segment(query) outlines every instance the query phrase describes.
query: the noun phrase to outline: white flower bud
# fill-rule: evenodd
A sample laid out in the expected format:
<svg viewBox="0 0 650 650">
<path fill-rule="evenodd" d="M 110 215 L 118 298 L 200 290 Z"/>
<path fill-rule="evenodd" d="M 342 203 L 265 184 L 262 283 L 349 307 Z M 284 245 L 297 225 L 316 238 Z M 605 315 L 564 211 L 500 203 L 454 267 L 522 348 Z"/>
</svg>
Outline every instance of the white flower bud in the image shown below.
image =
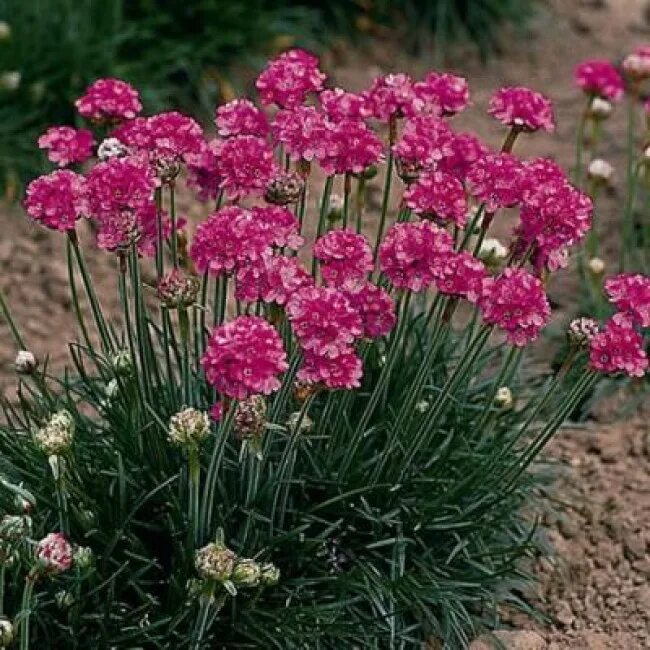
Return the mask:
<svg viewBox="0 0 650 650">
<path fill-rule="evenodd" d="M 200 444 L 210 432 L 210 422 L 208 413 L 192 408 L 187 408 L 170 417 L 168 436 L 170 442 L 183 446 L 194 445 Z"/>
<path fill-rule="evenodd" d="M 93 561 L 93 553 L 91 548 L 82 546 L 76 546 L 73 551 L 73 561 L 75 565 L 79 568 L 83 570 L 88 568 L 92 565 Z"/>
<path fill-rule="evenodd" d="M 506 410 L 510 409 L 513 405 L 513 396 L 510 388 L 506 386 L 501 386 L 497 391 L 494 400 L 495 405 L 499 408 Z"/>
<path fill-rule="evenodd" d="M 118 395 L 119 391 L 119 385 L 117 379 L 112 379 L 105 385 L 105 394 L 108 400 L 112 400 Z"/>
<path fill-rule="evenodd" d="M 602 120 L 607 119 L 611 114 L 613 110 L 613 105 L 608 100 L 598 97 L 594 97 L 589 108 L 589 113 L 591 117 Z"/>
<path fill-rule="evenodd" d="M 129 376 L 133 370 L 133 361 L 129 351 L 124 349 L 116 351 L 111 358 L 111 365 L 116 374 L 123 377 Z"/>
<path fill-rule="evenodd" d="M 430 405 L 429 401 L 422 399 L 424 400 L 420 400 L 416 403 L 415 408 L 418 413 L 424 413 L 429 409 Z"/>
<path fill-rule="evenodd" d="M 15 91 L 20 85 L 22 77 L 21 73 L 18 71 L 8 71 L 0 74 L 0 90 Z"/>
<path fill-rule="evenodd" d="M 8 40 L 11 36 L 11 28 L 9 24 L 5 21 L 0 21 L 0 41 Z"/>
<path fill-rule="evenodd" d="M 0 648 L 4 648 L 8 647 L 12 644 L 14 637 L 14 629 L 12 623 L 8 619 L 4 617 L 0 617 Z"/>
<path fill-rule="evenodd" d="M 304 433 L 310 430 L 313 426 L 313 422 L 311 418 L 306 414 L 304 414 L 300 423 L 299 433 Z M 287 425 L 289 429 L 293 431 L 298 425 L 300 417 L 300 412 L 297 411 L 290 414 L 287 420 Z"/>
<path fill-rule="evenodd" d="M 112 137 L 110 137 L 103 140 L 100 144 L 97 151 L 97 155 L 100 160 L 104 161 L 114 157 L 125 157 L 128 153 L 128 149 L 119 139 Z"/>
<path fill-rule="evenodd" d="M 611 180 L 614 170 L 612 165 L 608 162 L 602 159 L 593 159 L 589 165 L 588 170 L 589 177 L 596 181 L 606 183 Z"/>
<path fill-rule="evenodd" d="M 266 563 L 261 566 L 261 571 L 260 582 L 265 585 L 270 586 L 277 584 L 279 580 L 280 576 L 280 570 L 272 563 Z"/>
<path fill-rule="evenodd" d="M 484 262 L 489 265 L 497 265 L 506 259 L 508 254 L 508 249 L 497 238 L 486 238 L 482 243 L 477 256 Z"/>
<path fill-rule="evenodd" d="M 242 558 L 236 562 L 235 566 L 232 573 L 232 580 L 235 584 L 249 587 L 253 587 L 259 584 L 261 576 L 261 568 L 259 564 L 252 559 Z"/>
<path fill-rule="evenodd" d="M 38 367 L 38 362 L 35 356 L 31 351 L 25 350 L 20 350 L 17 354 L 15 360 L 15 369 L 18 374 L 30 374 Z"/>
<path fill-rule="evenodd" d="M 581 349 L 588 347 L 589 341 L 600 331 L 597 323 L 594 319 L 582 317 L 572 320 L 567 330 L 567 337 L 570 344 L 576 348 Z"/>
<path fill-rule="evenodd" d="M 605 270 L 605 262 L 601 258 L 596 257 L 589 259 L 588 265 L 589 271 L 594 275 L 601 275 Z"/>
<path fill-rule="evenodd" d="M 55 595 L 55 601 L 59 609 L 64 610 L 68 609 L 74 602 L 74 598 L 73 594 L 69 591 L 65 590 L 58 590 Z"/>
</svg>

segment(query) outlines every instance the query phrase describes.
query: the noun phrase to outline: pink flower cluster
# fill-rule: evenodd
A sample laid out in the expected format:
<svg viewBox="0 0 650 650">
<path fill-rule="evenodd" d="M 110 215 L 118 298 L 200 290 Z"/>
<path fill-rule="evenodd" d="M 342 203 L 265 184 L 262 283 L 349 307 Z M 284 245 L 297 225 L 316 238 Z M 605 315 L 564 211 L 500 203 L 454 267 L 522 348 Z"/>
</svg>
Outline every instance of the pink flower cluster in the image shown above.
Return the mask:
<svg viewBox="0 0 650 650">
<path fill-rule="evenodd" d="M 286 152 L 294 162 L 302 160 L 309 161 L 322 158 L 325 154 L 327 129 L 324 115 L 313 106 L 300 106 L 291 110 L 279 110 L 271 125 L 272 131 L 275 139 L 284 146 Z"/>
<path fill-rule="evenodd" d="M 618 313 L 608 320 L 603 330 L 591 338 L 589 356 L 590 366 L 596 371 L 608 374 L 624 373 L 634 377 L 642 377 L 648 369 L 648 359 L 644 347 L 642 335 L 634 328 L 633 319 L 626 314 Z"/>
<path fill-rule="evenodd" d="M 75 105 L 81 116 L 95 122 L 101 123 L 108 122 L 117 122 L 132 119 L 143 109 L 140 101 L 138 92 L 129 84 L 119 79 L 107 78 L 97 80 L 87 88 L 85 94 L 75 101 Z"/>
<path fill-rule="evenodd" d="M 592 59 L 584 62 L 578 65 L 575 71 L 575 81 L 578 87 L 582 89 L 587 95 L 593 96 L 597 96 L 610 101 L 619 101 L 622 97 L 624 93 L 624 83 L 622 78 L 617 69 L 608 60 Z"/>
<path fill-rule="evenodd" d="M 490 99 L 488 113 L 507 126 L 533 132 L 541 128 L 548 132 L 553 132 L 555 128 L 555 121 L 551 101 L 539 93 L 525 87 L 502 87 Z"/>
<path fill-rule="evenodd" d="M 369 90 L 364 93 L 367 105 L 375 118 L 383 122 L 387 122 L 393 118 L 402 117 L 411 112 L 414 96 L 412 79 L 406 74 L 400 73 L 398 74 L 390 74 L 375 78 Z"/>
<path fill-rule="evenodd" d="M 36 548 L 36 559 L 46 573 L 58 574 L 66 571 L 71 568 L 73 561 L 73 554 L 71 545 L 64 534 L 58 532 L 49 534 L 40 540 Z"/>
<path fill-rule="evenodd" d="M 352 349 L 348 348 L 341 352 L 335 357 L 321 355 L 307 351 L 304 355 L 302 365 L 297 375 L 298 379 L 309 384 L 321 384 L 330 389 L 353 389 L 359 387 L 363 373 L 362 362 Z"/>
<path fill-rule="evenodd" d="M 302 104 L 310 92 L 319 92 L 322 88 L 326 76 L 319 70 L 317 57 L 303 50 L 293 49 L 284 53 L 269 63 L 265 70 L 259 75 L 256 81 L 256 86 L 262 103 L 266 105 L 275 104 L 282 108 L 294 108 Z"/>
<path fill-rule="evenodd" d="M 210 140 L 202 149 L 198 154 L 189 154 L 186 156 L 187 184 L 196 194 L 199 200 L 205 202 L 216 199 L 221 179 L 219 171 L 216 153 L 218 146 L 218 140 Z"/>
<path fill-rule="evenodd" d="M 234 399 L 243 400 L 254 394 L 270 394 L 279 389 L 281 384 L 278 376 L 289 368 L 280 335 L 265 319 L 255 316 L 241 316 L 216 328 L 211 335 L 201 362 L 207 381 L 222 394 Z"/>
<path fill-rule="evenodd" d="M 51 229 L 62 231 L 74 230 L 77 219 L 83 216 L 89 216 L 90 208 L 88 202 L 88 193 L 84 177 L 69 170 L 59 170 L 37 178 L 30 183 L 26 190 L 25 208 L 30 217 L 36 221 Z"/>
<path fill-rule="evenodd" d="M 634 322 L 642 327 L 650 327 L 650 277 L 640 274 L 623 273 L 607 279 L 605 283 L 605 290 L 610 299 L 620 311 L 626 313 Z"/>
<path fill-rule="evenodd" d="M 296 250 L 303 245 L 304 240 L 298 233 L 298 223 L 294 214 L 284 206 L 268 205 L 270 206 L 255 206 L 250 210 L 253 218 L 261 230 L 267 231 L 269 244 L 280 247 L 285 247 Z"/>
<path fill-rule="evenodd" d="M 523 346 L 535 339 L 550 318 L 550 306 L 540 280 L 530 273 L 522 269 L 508 268 L 497 278 L 485 278 L 478 304 L 485 322 L 497 326 L 505 331 L 508 341 L 516 346 Z"/>
<path fill-rule="evenodd" d="M 373 256 L 372 249 L 366 237 L 348 230 L 332 230 L 317 240 L 313 248 L 314 257 L 321 261 L 321 271 L 323 278 L 328 284 L 338 288 L 353 289 L 373 268 Z"/>
<path fill-rule="evenodd" d="M 460 132 L 462 133 L 454 133 L 450 145 L 451 153 L 447 153 L 438 163 L 437 169 L 454 175 L 464 182 L 469 171 L 474 164 L 489 152 L 487 146 L 474 134 Z"/>
<path fill-rule="evenodd" d="M 430 171 L 420 175 L 417 181 L 408 187 L 404 194 L 406 205 L 419 215 L 443 221 L 450 221 L 460 226 L 465 226 L 468 208 L 464 187 L 458 178 L 450 174 L 440 171 Z"/>
<path fill-rule="evenodd" d="M 406 123 L 400 139 L 393 148 L 396 157 L 404 164 L 416 169 L 430 167 L 442 160 L 454 155 L 453 142 L 453 134 L 448 124 L 442 119 L 429 115 L 423 115 L 409 119 Z"/>
<path fill-rule="evenodd" d="M 488 153 L 477 160 L 475 164 L 468 170 L 466 179 L 471 194 L 485 204 L 485 208 L 488 213 L 492 213 L 502 208 L 511 207 L 517 204 L 521 197 L 522 164 L 514 155 L 507 153 L 498 153 L 494 154 Z"/>
<path fill-rule="evenodd" d="M 483 292 L 484 281 L 488 274 L 484 263 L 468 252 L 457 253 L 453 252 L 446 256 L 442 257 L 437 267 L 435 285 L 441 293 L 465 299 L 472 303 L 476 303 Z"/>
<path fill-rule="evenodd" d="M 319 99 L 324 112 L 331 121 L 336 122 L 340 122 L 350 120 L 364 120 L 371 116 L 372 112 L 365 96 L 345 91 L 339 87 L 334 89 L 325 89 L 319 95 Z"/>
<path fill-rule="evenodd" d="M 76 129 L 66 126 L 49 127 L 46 132 L 37 140 L 39 148 L 48 150 L 48 159 L 60 167 L 64 167 L 74 163 L 82 163 L 92 156 L 94 141 L 92 132 L 86 129 Z"/>
<path fill-rule="evenodd" d="M 360 173 L 370 166 L 379 162 L 382 155 L 383 145 L 377 135 L 362 122 L 357 120 L 346 120 L 329 124 L 325 134 L 325 150 L 319 158 L 320 166 L 328 174 Z"/>
<path fill-rule="evenodd" d="M 359 290 L 345 292 L 345 294 L 353 308 L 359 312 L 363 327 L 363 336 L 367 338 L 374 338 L 387 335 L 393 328 L 396 323 L 395 305 L 393 299 L 384 289 L 366 281 Z"/>
<path fill-rule="evenodd" d="M 269 132 L 269 124 L 266 115 L 249 100 L 245 99 L 237 99 L 217 108 L 215 120 L 218 132 L 221 137 L 229 137 L 243 135 L 248 135 L 260 137 L 266 137 Z"/>
<path fill-rule="evenodd" d="M 417 113 L 451 116 L 460 112 L 466 108 L 470 100 L 469 87 L 466 78 L 447 73 L 430 72 L 423 81 L 417 82 L 413 85 L 414 100 L 413 107 Z"/>
</svg>

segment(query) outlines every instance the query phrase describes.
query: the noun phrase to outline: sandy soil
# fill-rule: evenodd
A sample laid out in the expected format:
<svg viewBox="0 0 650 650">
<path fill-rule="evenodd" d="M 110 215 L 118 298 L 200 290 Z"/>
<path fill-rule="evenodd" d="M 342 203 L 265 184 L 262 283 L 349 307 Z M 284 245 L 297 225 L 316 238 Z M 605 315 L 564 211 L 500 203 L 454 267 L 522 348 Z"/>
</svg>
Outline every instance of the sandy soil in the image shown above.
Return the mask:
<svg viewBox="0 0 650 650">
<path fill-rule="evenodd" d="M 500 638 L 507 648 L 522 650 L 634 650 L 650 647 L 650 428 L 643 417 L 611 422 L 615 410 L 608 402 L 584 428 L 563 430 L 548 452 L 564 469 L 557 496 L 564 513 L 547 521 L 550 538 L 559 552 L 556 560 L 543 562 L 538 568 L 542 579 L 537 597 L 550 618 L 546 626 L 519 619 L 513 620 L 514 633 L 504 633 Z M 491 91 L 503 84 L 525 84 L 545 92 L 555 101 L 559 129 L 553 136 L 534 135 L 517 144 L 517 152 L 523 156 L 550 155 L 567 167 L 572 164 L 575 125 L 584 100 L 572 85 L 572 69 L 582 59 L 595 56 L 618 58 L 636 45 L 650 40 L 647 0 L 547 0 L 524 36 L 504 33 L 503 54 L 484 67 L 472 51 L 457 50 L 446 64 L 469 78 L 475 107 L 457 120 L 460 127 L 473 129 L 496 147 L 504 133 L 483 112 Z M 0 238 L 0 282 L 31 347 L 41 359 L 49 355 L 53 364 L 61 367 L 67 355 L 66 343 L 77 336 L 68 295 L 64 237 L 39 229 L 24 218 L 18 208 L 5 207 Z M 339 83 L 361 89 L 380 71 L 405 70 L 416 76 L 430 68 L 430 59 L 405 56 L 394 43 L 375 44 L 329 54 L 325 61 Z M 597 205 L 598 226 L 605 240 L 604 258 L 614 260 L 618 241 L 613 223 L 621 204 L 623 175 L 624 125 L 623 109 L 612 116 L 600 153 L 618 169 L 617 187 Z M 110 255 L 89 255 L 91 267 L 99 281 L 101 299 L 110 311 L 118 306 Z M 0 386 L 7 391 L 12 384 L 13 346 L 6 325 L 0 322 Z M 573 271 L 559 273 L 549 289 L 553 298 L 568 314 L 576 287 Z M 494 228 L 506 234 L 511 225 L 505 220 Z M 481 639 L 473 645 L 478 650 L 491 646 Z"/>
</svg>

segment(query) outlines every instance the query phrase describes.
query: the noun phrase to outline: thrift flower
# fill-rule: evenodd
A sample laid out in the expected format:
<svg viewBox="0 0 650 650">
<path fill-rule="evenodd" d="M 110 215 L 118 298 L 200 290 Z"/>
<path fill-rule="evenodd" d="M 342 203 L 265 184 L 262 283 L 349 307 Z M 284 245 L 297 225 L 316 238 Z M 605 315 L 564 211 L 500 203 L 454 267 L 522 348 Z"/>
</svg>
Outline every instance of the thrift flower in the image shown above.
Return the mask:
<svg viewBox="0 0 650 650">
<path fill-rule="evenodd" d="M 513 155 L 506 153 L 499 153 L 495 154 L 487 154 L 478 160 L 467 173 L 467 182 L 470 193 L 479 200 L 485 204 L 485 208 L 488 213 L 493 213 L 502 208 L 511 207 L 517 204 L 521 197 L 522 163 Z"/>
<path fill-rule="evenodd" d="M 438 162 L 437 169 L 454 175 L 464 182 L 468 172 L 475 163 L 488 153 L 488 148 L 478 137 L 471 133 L 453 133 L 449 146 L 451 153 L 446 155 Z"/>
<path fill-rule="evenodd" d="M 290 171 L 285 172 L 279 171 L 272 177 L 267 185 L 264 196 L 265 200 L 270 204 L 285 206 L 290 204 L 297 203 L 303 191 L 305 184 L 301 177 L 297 173 Z"/>
<path fill-rule="evenodd" d="M 390 74 L 375 78 L 369 90 L 364 93 L 367 104 L 375 118 L 383 122 L 387 122 L 394 118 L 398 118 L 407 114 L 415 96 L 411 79 L 408 75 L 401 73 L 399 74 Z"/>
<path fill-rule="evenodd" d="M 301 106 L 291 110 L 279 110 L 271 125 L 274 137 L 278 142 L 283 144 L 286 152 L 293 161 L 321 159 L 325 155 L 327 132 L 324 115 L 312 106 Z"/>
<path fill-rule="evenodd" d="M 387 335 L 393 328 L 396 322 L 395 305 L 393 299 L 384 289 L 366 281 L 361 288 L 353 292 L 346 292 L 346 295 L 352 306 L 360 314 L 363 327 L 363 337 L 368 338 L 375 338 Z"/>
<path fill-rule="evenodd" d="M 632 377 L 643 377 L 648 367 L 648 361 L 643 342 L 643 338 L 634 328 L 632 319 L 625 314 L 617 313 L 606 324 L 602 331 L 591 338 L 589 345 L 590 350 L 589 357 L 590 366 L 596 371 L 608 374 L 624 373 Z"/>
<path fill-rule="evenodd" d="M 92 132 L 86 129 L 76 129 L 66 126 L 58 127 L 50 127 L 38 140 L 39 148 L 48 150 L 48 159 L 60 167 L 64 167 L 74 163 L 82 163 L 92 156 L 94 142 Z"/>
<path fill-rule="evenodd" d="M 623 273 L 605 280 L 605 290 L 610 300 L 621 311 L 629 315 L 633 321 L 642 327 L 650 327 L 650 277 L 640 274 Z"/>
<path fill-rule="evenodd" d="M 70 448 L 74 439 L 75 424 L 73 419 L 69 412 L 65 410 L 60 410 L 52 415 L 46 425 L 38 430 L 34 435 L 34 440 L 37 446 L 48 456 L 57 456 L 66 453 Z"/>
<path fill-rule="evenodd" d="M 555 130 L 555 122 L 551 101 L 542 95 L 528 88 L 521 87 L 504 87 L 497 91 L 490 99 L 488 113 L 507 126 L 531 132 L 541 128 L 550 133 Z"/>
<path fill-rule="evenodd" d="M 215 121 L 218 133 L 222 137 L 227 137 L 243 135 L 248 135 L 260 137 L 265 137 L 269 132 L 269 124 L 266 115 L 248 99 L 236 99 L 228 103 L 217 108 L 216 112 Z"/>
<path fill-rule="evenodd" d="M 216 152 L 218 148 L 218 140 L 211 140 L 204 145 L 199 153 L 193 154 L 187 154 L 185 158 L 187 175 L 186 180 L 187 185 L 195 192 L 199 200 L 205 202 L 216 199 L 221 181 Z"/>
<path fill-rule="evenodd" d="M 138 92 L 130 85 L 122 80 L 111 78 L 97 80 L 87 88 L 85 94 L 75 101 L 75 105 L 81 116 L 98 123 L 111 122 L 117 122 L 135 118 L 142 108 Z"/>
<path fill-rule="evenodd" d="M 58 574 L 66 571 L 71 568 L 73 561 L 73 549 L 64 534 L 58 533 L 50 533 L 39 542 L 36 548 L 36 558 L 41 567 L 46 573 L 53 574 Z"/>
<path fill-rule="evenodd" d="M 575 319 L 570 322 L 567 332 L 567 338 L 571 346 L 577 349 L 588 349 L 590 341 L 599 333 L 599 327 L 596 321 L 590 318 L 581 317 Z"/>
<path fill-rule="evenodd" d="M 640 46 L 632 53 L 625 57 L 622 64 L 622 69 L 628 77 L 634 81 L 641 81 L 650 78 L 650 46 Z"/>
<path fill-rule="evenodd" d="M 210 433 L 210 423 L 208 413 L 192 408 L 186 408 L 171 417 L 169 422 L 168 435 L 169 441 L 177 445 L 186 447 L 199 445 Z"/>
<path fill-rule="evenodd" d="M 304 243 L 304 239 L 298 234 L 299 229 L 299 225 L 294 213 L 289 210 L 285 207 L 270 205 L 272 206 L 256 206 L 251 209 L 251 215 L 261 230 L 266 232 L 269 243 L 279 247 L 285 247 L 296 250 Z"/>
<path fill-rule="evenodd" d="M 353 120 L 347 120 L 330 124 L 325 133 L 325 151 L 320 155 L 319 160 L 321 166 L 328 175 L 350 173 L 360 173 L 380 160 L 383 149 L 383 144 L 376 134 L 367 127 L 364 122 Z"/>
<path fill-rule="evenodd" d="M 309 384 L 320 384 L 329 389 L 349 389 L 358 388 L 363 374 L 362 361 L 351 348 L 343 348 L 336 357 L 318 354 L 312 351 L 305 352 L 302 365 L 297 374 L 298 379 Z"/>
<path fill-rule="evenodd" d="M 230 579 L 235 566 L 236 556 L 234 552 L 220 543 L 212 542 L 196 551 L 195 558 L 195 567 L 200 578 L 204 580 L 223 582 Z"/>
<path fill-rule="evenodd" d="M 373 256 L 372 249 L 366 237 L 348 230 L 332 230 L 317 240 L 313 248 L 313 255 L 321 261 L 321 273 L 326 283 L 338 288 L 352 288 L 373 269 Z"/>
<path fill-rule="evenodd" d="M 412 117 L 407 121 L 400 139 L 393 148 L 394 153 L 402 164 L 406 163 L 410 168 L 421 169 L 433 166 L 443 159 L 454 155 L 454 150 L 452 145 L 453 134 L 447 123 L 440 119 L 430 115 Z"/>
<path fill-rule="evenodd" d="M 466 299 L 472 303 L 476 303 L 482 293 L 483 281 L 488 275 L 485 265 L 468 252 L 460 252 L 447 255 L 440 258 L 440 262 L 436 266 L 436 276 L 435 285 L 441 293 Z"/>
<path fill-rule="evenodd" d="M 615 66 L 609 60 L 597 59 L 590 59 L 578 65 L 575 71 L 575 81 L 578 87 L 582 89 L 587 95 L 594 96 L 613 102 L 619 101 L 623 97 L 624 91 L 624 83 L 622 78 Z"/>
<path fill-rule="evenodd" d="M 363 95 L 347 92 L 340 88 L 326 89 L 319 94 L 319 98 L 323 111 L 332 122 L 341 122 L 351 120 L 364 120 L 371 116 L 372 112 L 368 104 L 367 98 Z"/>
<path fill-rule="evenodd" d="M 413 86 L 414 97 L 413 108 L 416 113 L 426 113 L 449 116 L 455 115 L 465 109 L 469 103 L 470 97 L 469 88 L 466 78 L 447 73 L 430 72 L 422 82 L 416 82 Z"/>
<path fill-rule="evenodd" d="M 450 221 L 462 227 L 466 224 L 468 207 L 464 187 L 458 178 L 441 171 L 428 171 L 419 176 L 418 180 L 408 187 L 404 194 L 404 199 L 407 205 L 417 214 L 425 218 L 431 218 L 442 221 Z"/>
</svg>

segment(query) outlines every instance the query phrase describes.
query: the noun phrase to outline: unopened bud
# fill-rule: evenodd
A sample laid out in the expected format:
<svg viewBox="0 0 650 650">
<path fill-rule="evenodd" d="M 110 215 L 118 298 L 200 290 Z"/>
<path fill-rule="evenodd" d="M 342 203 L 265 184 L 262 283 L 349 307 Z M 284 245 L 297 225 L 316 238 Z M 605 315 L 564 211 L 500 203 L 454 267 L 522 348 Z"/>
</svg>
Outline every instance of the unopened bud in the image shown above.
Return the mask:
<svg viewBox="0 0 650 650">
<path fill-rule="evenodd" d="M 627 76 L 636 81 L 641 81 L 650 77 L 650 56 L 635 52 L 629 55 L 623 60 L 622 67 Z"/>
<path fill-rule="evenodd" d="M 260 581 L 262 585 L 271 586 L 277 584 L 279 580 L 280 576 L 280 570 L 272 563 L 266 563 L 261 566 L 261 570 Z"/>
<path fill-rule="evenodd" d="M 599 330 L 597 322 L 593 319 L 584 317 L 572 320 L 567 329 L 567 337 L 570 345 L 575 348 L 579 349 L 583 349 L 587 348 L 592 338 L 598 334 Z"/>
<path fill-rule="evenodd" d="M 313 427 L 313 422 L 307 414 L 303 413 L 301 418 L 301 412 L 297 411 L 290 414 L 287 420 L 287 425 L 290 430 L 299 433 L 304 433 L 309 431 Z M 295 430 L 299 427 L 299 430 Z"/>
<path fill-rule="evenodd" d="M 0 41 L 8 40 L 11 36 L 11 28 L 9 24 L 5 21 L 0 21 Z"/>
<path fill-rule="evenodd" d="M 251 559 L 244 558 L 237 560 L 232 573 L 232 581 L 237 585 L 249 587 L 253 587 L 259 584 L 261 576 L 261 568 L 258 563 Z"/>
<path fill-rule="evenodd" d="M 69 591 L 65 590 L 58 590 L 55 595 L 55 600 L 56 604 L 59 609 L 64 610 L 68 609 L 74 602 L 74 598 L 73 594 Z"/>
<path fill-rule="evenodd" d="M 376 165 L 371 165 L 366 167 L 363 171 L 354 175 L 358 178 L 365 180 L 371 180 L 376 177 L 378 173 L 378 169 Z"/>
<path fill-rule="evenodd" d="M 97 151 L 97 155 L 100 161 L 105 161 L 111 158 L 120 158 L 128 155 L 128 148 L 119 139 L 112 137 L 110 137 L 103 140 L 100 144 Z"/>
<path fill-rule="evenodd" d="M 481 244 L 478 254 L 478 256 L 487 266 L 496 266 L 503 262 L 508 257 L 508 250 L 497 238 L 486 238 Z"/>
<path fill-rule="evenodd" d="M 410 185 L 418 179 L 422 170 L 421 164 L 415 162 L 405 161 L 399 158 L 396 161 L 396 172 L 398 176 L 405 184 Z"/>
<path fill-rule="evenodd" d="M 17 373 L 29 375 L 35 371 L 38 365 L 38 362 L 34 354 L 30 351 L 24 350 L 20 350 L 17 354 L 15 360 L 15 369 Z"/>
<path fill-rule="evenodd" d="M 94 556 L 91 547 L 78 546 L 74 548 L 73 555 L 73 559 L 74 563 L 78 568 L 83 570 L 88 568 L 92 565 Z"/>
<path fill-rule="evenodd" d="M 602 159 L 593 159 L 589 165 L 588 170 L 588 176 L 596 182 L 607 183 L 611 180 L 614 170 L 610 163 Z"/>
<path fill-rule="evenodd" d="M 4 617 L 0 617 L 0 648 L 8 647 L 12 644 L 14 637 L 14 631 L 13 624 L 8 619 Z"/>
<path fill-rule="evenodd" d="M 0 540 L 8 542 L 17 542 L 22 540 L 31 534 L 31 519 L 28 517 L 17 515 L 7 515 L 9 514 L 3 516 L 0 522 Z"/>
<path fill-rule="evenodd" d="M 506 410 L 510 409 L 513 405 L 513 396 L 510 388 L 506 386 L 501 386 L 497 391 L 494 400 L 495 405 L 499 408 Z"/>
<path fill-rule="evenodd" d="M 613 110 L 613 106 L 612 103 L 605 99 L 598 97 L 594 97 L 588 109 L 589 116 L 597 120 L 605 120 L 610 116 Z"/>
<path fill-rule="evenodd" d="M 12 91 L 17 90 L 20 85 L 22 77 L 21 73 L 18 71 L 8 71 L 0 74 L 0 90 Z"/>
<path fill-rule="evenodd" d="M 330 222 L 334 223 L 338 221 L 342 218 L 344 205 L 344 198 L 337 194 L 332 194 L 329 199 L 329 210 L 327 216 L 327 218 Z"/>
<path fill-rule="evenodd" d="M 259 438 L 263 434 L 266 427 L 267 417 L 267 407 L 265 398 L 261 395 L 254 395 L 238 403 L 234 416 L 233 427 L 236 437 L 241 440 L 249 438 Z"/>
<path fill-rule="evenodd" d="M 295 172 L 288 171 L 286 172 L 281 172 L 274 177 L 267 185 L 264 198 L 269 203 L 284 206 L 298 202 L 304 188 L 304 180 Z"/>
<path fill-rule="evenodd" d="M 589 270 L 592 274 L 597 276 L 602 274 L 605 270 L 605 262 L 601 258 L 595 257 L 589 260 L 588 265 Z"/>
<path fill-rule="evenodd" d="M 182 411 L 172 416 L 169 423 L 168 437 L 171 442 L 182 446 L 199 445 L 206 437 L 210 431 L 210 422 L 208 413 L 192 408 L 187 408 Z"/>
<path fill-rule="evenodd" d="M 157 288 L 157 294 L 163 305 L 169 309 L 187 308 L 195 303 L 200 287 L 200 280 L 195 276 L 187 273 L 179 268 L 175 268 L 164 277 L 160 281 Z"/>
<path fill-rule="evenodd" d="M 127 377 L 131 375 L 134 369 L 133 360 L 129 351 L 124 349 L 116 351 L 111 358 L 111 366 L 117 375 L 123 377 Z"/>
<path fill-rule="evenodd" d="M 236 557 L 234 552 L 218 542 L 213 542 L 203 547 L 196 552 L 195 559 L 195 567 L 199 576 L 205 580 L 224 582 L 230 579 L 234 570 Z"/>
</svg>

